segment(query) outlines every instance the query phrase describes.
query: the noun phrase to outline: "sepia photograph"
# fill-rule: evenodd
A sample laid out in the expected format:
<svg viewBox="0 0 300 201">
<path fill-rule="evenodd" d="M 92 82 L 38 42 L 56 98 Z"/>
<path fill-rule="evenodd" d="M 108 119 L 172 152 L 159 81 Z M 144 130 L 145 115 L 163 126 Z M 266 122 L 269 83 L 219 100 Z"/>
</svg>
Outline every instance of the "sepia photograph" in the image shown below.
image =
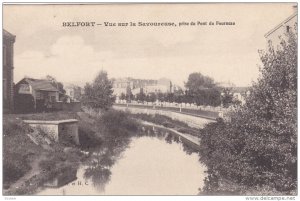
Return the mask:
<svg viewBox="0 0 300 201">
<path fill-rule="evenodd" d="M 225 196 L 246 196 L 246 200 L 272 200 L 278 196 L 283 200 L 294 200 L 298 194 L 297 171 L 297 72 L 298 50 L 297 3 L 268 3 L 39 3 L 2 3 L 2 154 L 2 196 L 62 196 L 132 196 L 136 195 L 151 196 L 195 196 L 202 197 Z"/>
</svg>

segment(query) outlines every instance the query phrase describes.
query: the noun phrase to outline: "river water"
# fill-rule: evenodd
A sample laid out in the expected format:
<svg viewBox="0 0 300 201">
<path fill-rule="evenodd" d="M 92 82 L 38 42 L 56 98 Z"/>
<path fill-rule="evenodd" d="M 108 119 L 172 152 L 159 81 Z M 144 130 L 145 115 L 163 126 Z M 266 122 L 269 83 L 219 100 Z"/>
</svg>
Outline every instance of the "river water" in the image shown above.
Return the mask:
<svg viewBox="0 0 300 201">
<path fill-rule="evenodd" d="M 45 184 L 43 190 L 38 193 L 38 195 L 195 195 L 199 192 L 198 188 L 203 187 L 203 183 L 206 167 L 200 163 L 198 153 L 194 150 L 181 142 L 180 138 L 173 134 L 167 133 L 154 136 L 152 134 L 132 137 L 122 145 L 114 146 L 109 146 L 115 148 L 103 148 L 94 151 L 90 158 L 80 166 L 78 170 L 70 171 L 63 173 L 52 181 Z"/>
</svg>

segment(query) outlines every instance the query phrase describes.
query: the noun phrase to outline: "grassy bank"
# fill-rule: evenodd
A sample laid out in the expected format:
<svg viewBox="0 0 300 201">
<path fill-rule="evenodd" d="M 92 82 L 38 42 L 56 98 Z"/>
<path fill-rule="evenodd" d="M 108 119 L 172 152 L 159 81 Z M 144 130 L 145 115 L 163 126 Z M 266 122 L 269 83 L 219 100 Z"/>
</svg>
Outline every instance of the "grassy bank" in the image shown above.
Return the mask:
<svg viewBox="0 0 300 201">
<path fill-rule="evenodd" d="M 141 114 L 128 114 L 130 117 L 143 120 L 143 121 L 147 121 L 158 125 L 161 125 L 167 128 L 171 128 L 181 133 L 187 133 L 197 137 L 199 137 L 199 131 L 198 129 L 189 127 L 188 124 L 185 123 L 177 120 L 173 120 L 172 118 L 162 115 L 157 114 L 153 115 L 149 115 L 140 113 Z"/>
<path fill-rule="evenodd" d="M 80 146 L 78 146 L 71 144 L 53 142 L 46 134 L 39 130 L 40 141 L 39 145 L 35 144 L 30 138 L 28 134 L 32 133 L 32 129 L 27 124 L 23 123 L 23 119 L 40 120 L 58 120 L 74 118 L 75 119 L 81 120 L 81 118 L 78 114 L 69 112 L 55 112 L 53 113 L 19 114 L 4 115 L 3 120 L 3 186 L 5 195 L 20 195 L 31 194 L 46 181 L 54 177 L 66 168 L 77 168 L 78 164 L 86 157 L 80 152 L 90 146 L 95 146 L 101 144 L 101 138 L 95 135 L 95 131 L 88 129 L 88 121 L 80 121 L 79 128 L 79 137 L 82 143 Z"/>
<path fill-rule="evenodd" d="M 77 168 L 80 163 L 85 160 L 86 156 L 81 151 L 88 152 L 100 147 L 119 147 L 123 144 L 121 147 L 125 148 L 132 132 L 138 131 L 137 123 L 133 119 L 129 118 L 126 113 L 112 110 L 108 110 L 98 115 L 91 115 L 84 112 L 75 113 L 69 112 L 38 113 L 32 114 L 19 114 L 4 115 L 3 120 L 3 177 L 4 195 L 21 195 L 34 194 L 37 189 L 42 186 L 44 182 L 49 181 L 61 172 L 67 169 Z M 61 120 L 70 118 L 79 120 L 78 127 L 80 146 L 72 144 L 67 144 L 59 142 L 53 142 L 46 134 L 39 130 L 40 141 L 39 145 L 35 144 L 26 134 L 32 133 L 32 128 L 22 122 L 26 119 L 35 120 Z M 45 141 L 51 141 L 51 143 L 45 143 Z"/>
<path fill-rule="evenodd" d="M 76 170 L 81 163 L 90 163 L 91 168 L 87 170 L 86 177 L 97 177 L 98 171 L 103 170 L 107 171 L 104 175 L 109 175 L 109 169 L 116 161 L 118 157 L 128 146 L 132 137 L 139 133 L 140 126 L 137 119 L 151 122 L 166 127 L 166 129 L 171 128 L 180 132 L 198 135 L 197 129 L 192 129 L 186 124 L 161 115 L 154 116 L 141 114 L 142 115 L 135 115 L 124 112 L 111 109 L 112 110 L 91 113 L 85 112 L 71 113 L 63 112 L 17 115 L 5 115 L 3 124 L 4 130 L 4 179 L 5 195 L 27 195 L 34 194 L 40 190 L 44 183 L 51 180 L 64 171 L 72 169 Z M 33 130 L 21 121 L 25 119 L 42 120 L 49 120 L 68 119 L 70 118 L 78 119 L 80 146 L 70 144 L 56 143 L 52 142 L 50 147 L 38 145 L 31 141 L 27 134 Z M 87 155 L 80 151 L 91 153 L 98 150 L 98 153 L 104 153 L 101 155 Z M 48 137 L 40 131 L 39 135 L 46 139 Z M 94 160 L 101 161 L 101 163 L 94 164 Z"/>
<path fill-rule="evenodd" d="M 19 119 L 12 117 L 4 116 L 3 123 L 3 185 L 4 189 L 6 189 L 29 171 L 31 170 L 30 163 L 38 158 L 40 153 L 46 152 L 43 148 L 33 143 L 26 134 L 28 133 L 30 128 L 26 125 Z"/>
</svg>

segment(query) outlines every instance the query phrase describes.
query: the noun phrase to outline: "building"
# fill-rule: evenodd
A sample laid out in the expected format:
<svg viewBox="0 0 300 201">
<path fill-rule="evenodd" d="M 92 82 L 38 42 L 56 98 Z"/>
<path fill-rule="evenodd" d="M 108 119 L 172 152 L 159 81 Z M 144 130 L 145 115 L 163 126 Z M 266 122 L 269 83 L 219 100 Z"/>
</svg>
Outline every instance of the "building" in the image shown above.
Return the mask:
<svg viewBox="0 0 300 201">
<path fill-rule="evenodd" d="M 20 112 L 42 111 L 43 110 L 51 108 L 51 103 L 58 102 L 59 100 L 59 95 L 60 93 L 56 86 L 51 81 L 42 79 L 24 78 L 16 84 L 15 90 L 16 98 L 15 105 L 16 103 L 16 110 Z"/>
<path fill-rule="evenodd" d="M 293 14 L 291 15 L 267 33 L 266 32 L 265 37 L 268 41 L 268 43 L 270 43 L 275 47 L 277 47 L 279 45 L 280 45 L 281 40 L 286 38 L 288 32 L 294 32 L 297 25 L 297 6 L 294 6 L 293 9 Z"/>
<path fill-rule="evenodd" d="M 144 89 L 144 93 L 146 94 L 155 93 L 155 94 L 160 93 L 166 93 L 170 92 L 170 86 L 162 85 L 156 84 L 158 85 L 148 85 L 143 88 Z"/>
<path fill-rule="evenodd" d="M 120 78 L 118 79 L 114 79 L 113 82 L 113 93 L 116 97 L 120 97 L 122 93 L 126 95 L 128 90 L 128 88 L 133 88 L 133 84 L 130 79 L 131 78 Z"/>
<path fill-rule="evenodd" d="M 245 98 L 250 95 L 250 88 L 248 87 L 223 87 L 223 89 L 228 89 L 230 90 L 230 94 L 232 94 L 233 98 L 233 100 L 240 101 L 242 105 L 243 104 L 245 103 Z M 222 91 L 221 96 L 224 96 L 225 93 L 223 92 Z"/>
<path fill-rule="evenodd" d="M 234 87 L 233 89 L 232 87 L 233 97 L 234 99 L 240 101 L 242 105 L 243 104 L 245 103 L 245 98 L 250 95 L 250 88 L 248 87 Z"/>
<path fill-rule="evenodd" d="M 172 92 L 172 82 L 166 78 L 162 78 L 157 80 L 140 79 L 126 78 L 121 78 L 117 79 L 113 79 L 113 88 L 114 94 L 117 98 L 121 96 L 121 94 L 122 94 L 126 95 L 129 91 L 134 95 L 136 95 L 140 93 L 140 91 L 142 91 L 146 94 L 155 93 L 165 93 Z"/>
<path fill-rule="evenodd" d="M 82 94 L 82 88 L 78 86 L 72 84 L 68 84 L 67 86 L 66 84 L 64 88 L 66 92 L 65 96 L 66 94 L 69 97 L 70 101 L 80 101 Z"/>
<path fill-rule="evenodd" d="M 14 45 L 16 36 L 12 34 L 5 30 L 3 30 L 3 111 L 6 113 L 15 111 L 14 110 Z"/>
</svg>

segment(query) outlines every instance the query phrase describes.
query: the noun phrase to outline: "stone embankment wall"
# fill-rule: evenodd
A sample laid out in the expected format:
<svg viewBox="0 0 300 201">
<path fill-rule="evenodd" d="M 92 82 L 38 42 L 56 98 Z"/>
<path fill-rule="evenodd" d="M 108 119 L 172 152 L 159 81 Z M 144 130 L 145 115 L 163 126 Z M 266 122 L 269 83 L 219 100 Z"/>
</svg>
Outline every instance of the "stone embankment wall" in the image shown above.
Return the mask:
<svg viewBox="0 0 300 201">
<path fill-rule="evenodd" d="M 130 112 L 134 114 L 142 113 L 150 115 L 154 115 L 157 114 L 167 116 L 175 120 L 181 121 L 188 124 L 190 127 L 199 128 L 203 128 L 205 124 L 212 122 L 214 122 L 214 120 L 208 119 L 181 113 L 163 110 L 159 110 L 144 108 L 140 108 L 128 107 L 118 106 L 114 105 L 113 108 L 119 110 L 126 111 Z"/>
</svg>

